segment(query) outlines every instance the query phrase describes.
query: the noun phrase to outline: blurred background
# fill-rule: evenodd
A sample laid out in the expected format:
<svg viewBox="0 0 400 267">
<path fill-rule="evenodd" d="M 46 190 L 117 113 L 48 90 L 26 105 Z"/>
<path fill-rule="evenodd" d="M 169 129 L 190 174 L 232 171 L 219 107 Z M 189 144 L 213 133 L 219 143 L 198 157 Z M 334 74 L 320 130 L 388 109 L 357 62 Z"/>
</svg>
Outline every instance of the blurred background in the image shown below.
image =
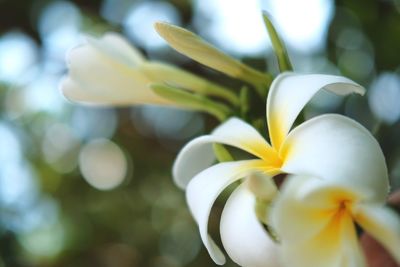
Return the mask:
<svg viewBox="0 0 400 267">
<path fill-rule="evenodd" d="M 295 0 L 103 0 L 79 1 L 21 0 L 0 0 L 0 266 L 98 266 L 102 267 L 149 266 L 153 267 L 214 266 L 201 243 L 197 228 L 189 213 L 184 200 L 184 193 L 175 187 L 171 178 L 171 168 L 175 155 L 184 144 L 192 138 L 210 131 L 218 122 L 201 114 L 157 107 L 95 108 L 71 104 L 63 98 L 58 89 L 59 80 L 66 73 L 65 52 L 83 41 L 85 34 L 98 36 L 107 31 L 120 31 L 150 59 L 169 62 L 225 85 L 240 88 L 241 84 L 201 66 L 171 50 L 152 28 L 154 21 L 167 21 L 193 30 L 223 50 L 257 68 L 277 74 L 276 64 L 260 13 L 261 9 L 267 10 L 273 17 L 279 32 L 287 44 L 295 69 L 301 72 L 314 72 L 344 75 L 369 88 L 366 97 L 352 96 L 345 99 L 325 93 L 318 94 L 303 112 L 306 119 L 324 112 L 339 112 L 354 118 L 375 134 L 385 152 L 393 189 L 400 187 L 400 0 L 350 0 L 342 1 L 320 0 L 299 1 Z M 218 212 L 224 204 L 221 200 L 216 207 L 209 227 L 218 239 Z M 226 266 L 237 266 L 230 262 Z"/>
</svg>

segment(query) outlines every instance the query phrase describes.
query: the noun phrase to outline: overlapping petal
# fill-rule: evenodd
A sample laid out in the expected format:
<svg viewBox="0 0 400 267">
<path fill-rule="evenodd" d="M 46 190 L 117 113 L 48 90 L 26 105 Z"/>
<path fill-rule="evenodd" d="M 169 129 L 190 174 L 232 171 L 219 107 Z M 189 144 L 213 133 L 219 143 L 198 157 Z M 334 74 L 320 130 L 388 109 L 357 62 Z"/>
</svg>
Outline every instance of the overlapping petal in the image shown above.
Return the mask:
<svg viewBox="0 0 400 267">
<path fill-rule="evenodd" d="M 86 90 L 82 90 L 81 86 L 75 81 L 69 77 L 64 77 L 61 82 L 60 86 L 65 97 L 72 100 L 89 105 L 92 104 L 100 105 L 113 104 L 115 101 L 110 100 L 110 99 L 103 95 L 93 93 L 93 92 Z M 117 101 L 115 104 L 118 104 Z"/>
<path fill-rule="evenodd" d="M 114 34 L 112 35 L 107 35 L 103 38 L 98 40 L 89 38 L 87 44 L 75 48 L 70 51 L 67 56 L 67 62 L 69 66 L 69 78 L 72 82 L 65 80 L 61 85 L 61 90 L 68 99 L 79 102 L 83 99 L 94 96 L 92 103 L 97 104 L 139 104 L 143 103 L 154 104 L 168 104 L 168 101 L 158 96 L 150 90 L 147 86 L 151 81 L 144 74 L 137 71 L 137 64 L 141 62 L 140 56 L 132 49 L 130 49 L 124 39 Z"/>
<path fill-rule="evenodd" d="M 325 89 L 340 95 L 344 95 L 352 93 L 364 94 L 365 89 L 354 82 L 344 77 L 338 76 L 314 74 L 305 75 L 290 73 L 283 73 L 275 78 L 270 89 L 267 101 L 267 119 L 272 146 L 279 149 L 295 120 L 304 107 L 319 90 Z"/>
<path fill-rule="evenodd" d="M 386 198 L 389 187 L 386 164 L 383 154 L 379 145 L 370 133 L 362 126 L 355 121 L 340 115 L 329 114 L 316 117 L 302 124 L 290 132 L 280 151 L 280 156 L 285 159 L 282 169 L 285 172 L 295 174 L 303 174 L 321 178 L 333 181 L 338 180 L 348 183 L 357 184 L 358 186 L 367 190 L 373 188 L 373 198 L 377 201 L 383 202 Z"/>
<path fill-rule="evenodd" d="M 332 267 L 346 266 L 357 267 L 365 266 L 365 261 L 359 245 L 352 214 L 338 203 L 344 200 L 349 202 L 360 196 L 363 192 L 358 192 L 358 189 L 353 190 L 340 183 L 332 183 L 328 181 L 310 177 L 293 176 L 284 186 L 274 206 L 270 216 L 272 224 L 281 239 L 281 245 L 282 259 L 287 266 L 305 267 L 308 266 L 323 267 L 327 266 Z"/>
<path fill-rule="evenodd" d="M 216 96 L 225 99 L 236 106 L 239 101 L 238 96 L 233 92 L 219 85 L 174 66 L 159 62 L 147 61 L 141 53 L 119 34 L 113 33 L 108 33 L 100 38 L 86 37 L 86 43 L 71 50 L 67 55 L 67 62 L 69 69 L 69 74 L 61 85 L 62 92 L 70 100 L 87 104 L 112 105 L 135 105 L 142 104 L 173 105 L 182 108 L 190 108 L 190 106 L 180 105 L 157 95 L 149 87 L 151 83 L 167 84 L 178 88 L 195 92 L 200 94 Z"/>
<path fill-rule="evenodd" d="M 222 242 L 224 247 L 231 259 L 241 266 L 246 267 L 277 267 L 281 266 L 278 254 L 278 244 L 271 239 L 268 234 L 259 221 L 255 213 L 256 198 L 253 193 L 246 188 L 246 184 L 242 184 L 235 190 L 229 198 L 225 206 L 222 214 L 220 227 Z"/>
<path fill-rule="evenodd" d="M 384 202 L 377 201 L 370 193 L 373 189 L 368 192 L 356 184 L 352 185 L 342 180 L 331 181 L 315 178 L 296 176 L 292 176 L 284 186 L 270 214 L 272 225 L 281 238 L 281 245 L 282 257 L 288 266 L 338 266 L 350 266 L 359 267 L 366 266 L 365 258 L 360 247 L 355 228 L 356 223 L 380 242 L 400 264 L 400 218 L 392 211 L 384 206 Z M 287 222 L 295 219 L 295 223 Z"/>
<path fill-rule="evenodd" d="M 361 204 L 356 207 L 355 212 L 355 219 L 360 226 L 367 232 L 383 245 L 391 254 L 398 264 L 400 264 L 400 219 L 398 215 L 392 210 L 378 203 L 379 204 Z"/>
<path fill-rule="evenodd" d="M 322 231 L 325 226 L 329 224 L 329 219 L 324 216 L 324 212 L 321 212 L 319 207 L 310 206 L 300 202 L 301 198 L 298 191 L 303 187 L 308 178 L 298 177 L 299 176 L 293 178 L 291 182 L 285 184 L 285 194 L 290 197 L 278 197 L 277 201 L 274 204 L 273 212 L 270 216 L 270 222 L 278 227 L 279 235 L 283 243 L 289 243 L 293 242 L 298 243 L 309 239 L 313 236 Z M 285 229 L 280 231 L 280 229 Z"/>
<path fill-rule="evenodd" d="M 252 126 L 241 120 L 236 118 L 232 118 L 227 121 L 218 127 L 209 135 L 202 136 L 191 141 L 183 148 L 176 158 L 173 168 L 173 174 L 174 180 L 179 187 L 185 188 L 190 179 L 202 170 L 210 166 L 215 161 L 215 157 L 212 148 L 212 143 L 220 143 L 236 147 L 248 152 L 264 160 L 271 165 L 275 165 L 279 164 L 279 159 L 277 158 L 277 154 L 265 140 Z"/>
<path fill-rule="evenodd" d="M 280 249 L 282 262 L 284 262 L 284 266 L 299 267 L 364 267 L 366 266 L 364 257 L 358 243 L 354 224 L 349 215 L 342 220 L 339 223 L 333 222 L 312 238 L 306 242 L 291 244 L 282 244 Z"/>
<path fill-rule="evenodd" d="M 281 241 L 281 251 L 285 266 L 326 266 L 331 267 L 344 266 L 365 267 L 365 261 L 358 242 L 352 215 L 349 211 L 338 207 L 347 201 L 383 203 L 387 195 L 389 186 L 385 159 L 378 143 L 366 129 L 355 121 L 340 115 L 332 114 L 319 116 L 304 123 L 289 132 L 293 123 L 303 107 L 319 90 L 326 89 L 340 95 L 365 92 L 362 87 L 346 78 L 326 75 L 298 75 L 287 73 L 281 75 L 275 80 L 270 92 L 267 107 L 268 124 L 272 146 L 268 144 L 256 130 L 246 123 L 238 119 L 232 119 L 215 130 L 211 135 L 200 137 L 192 141 L 180 152 L 174 166 L 174 179 L 183 189 L 189 181 L 187 192 L 189 205 L 199 225 L 202 238 L 212 258 L 220 265 L 224 260 L 222 253 L 207 235 L 207 221 L 212 204 L 220 192 L 230 183 L 245 176 L 249 182 L 252 171 L 260 171 L 272 175 L 282 172 L 297 175 L 284 186 L 284 193 L 279 196 L 269 220 L 276 229 Z M 223 243 L 232 259 L 242 266 L 263 266 L 262 262 L 268 254 L 258 254 L 258 250 L 245 242 L 239 242 L 249 237 L 258 241 L 252 234 L 257 233 L 261 241 L 257 246 L 266 246 L 265 239 L 268 235 L 255 226 L 245 230 L 247 224 L 259 223 L 254 211 L 254 198 L 263 194 L 253 188 L 249 191 L 251 183 L 245 183 L 236 190 L 226 205 L 221 223 L 221 232 Z M 248 152 L 258 158 L 256 165 L 239 175 L 240 171 L 234 170 L 230 174 L 221 172 L 220 168 L 234 162 L 220 164 L 205 169 L 215 161 L 211 143 L 220 143 L 233 146 Z M 371 223 L 374 219 L 366 219 L 363 221 Z M 235 213 L 235 209 L 241 210 L 240 215 Z M 393 245 L 395 241 L 385 240 Z"/>
<path fill-rule="evenodd" d="M 108 55 L 113 58 L 120 62 L 133 67 L 145 62 L 145 58 L 140 51 L 131 45 L 129 43 L 124 37 L 119 34 L 109 32 L 111 33 L 107 33 L 99 39 L 88 36 L 87 41 L 92 47 L 96 49 L 101 53 L 105 55 Z"/>
<path fill-rule="evenodd" d="M 234 182 L 246 176 L 255 171 L 267 172 L 263 161 L 259 160 L 246 160 L 244 161 L 228 162 L 215 165 L 197 174 L 189 183 L 186 189 L 187 202 L 192 213 L 192 214 L 199 226 L 201 238 L 213 260 L 218 264 L 225 264 L 225 258 L 221 250 L 217 246 L 208 234 L 208 228 L 207 230 L 209 216 L 212 206 L 219 195 L 225 188 Z"/>
</svg>

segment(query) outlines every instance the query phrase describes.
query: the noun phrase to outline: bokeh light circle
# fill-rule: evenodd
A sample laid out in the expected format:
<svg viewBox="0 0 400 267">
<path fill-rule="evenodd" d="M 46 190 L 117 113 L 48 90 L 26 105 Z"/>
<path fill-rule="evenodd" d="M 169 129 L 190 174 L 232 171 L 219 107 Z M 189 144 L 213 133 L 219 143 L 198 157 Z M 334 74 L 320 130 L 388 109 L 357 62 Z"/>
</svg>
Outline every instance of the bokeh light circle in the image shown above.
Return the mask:
<svg viewBox="0 0 400 267">
<path fill-rule="evenodd" d="M 174 6 L 166 2 L 152 1 L 144 1 L 132 7 L 124 20 L 123 24 L 125 33 L 137 43 L 147 50 L 154 50 L 166 46 L 166 42 L 158 35 L 154 28 L 154 22 L 162 21 L 180 25 L 180 17 L 178 12 Z"/>
<path fill-rule="evenodd" d="M 128 164 L 127 159 L 123 151 L 114 143 L 106 139 L 95 139 L 84 146 L 81 151 L 79 157 L 79 168 L 85 180 L 93 187 L 100 190 L 110 190 L 120 185 L 125 179 L 127 175 Z"/>
<path fill-rule="evenodd" d="M 370 107 L 375 116 L 381 120 L 389 124 L 392 124 L 399 120 L 400 116 L 400 78 L 397 74 L 393 73 L 385 72 L 378 76 L 378 78 L 372 83 L 368 98 Z"/>
</svg>

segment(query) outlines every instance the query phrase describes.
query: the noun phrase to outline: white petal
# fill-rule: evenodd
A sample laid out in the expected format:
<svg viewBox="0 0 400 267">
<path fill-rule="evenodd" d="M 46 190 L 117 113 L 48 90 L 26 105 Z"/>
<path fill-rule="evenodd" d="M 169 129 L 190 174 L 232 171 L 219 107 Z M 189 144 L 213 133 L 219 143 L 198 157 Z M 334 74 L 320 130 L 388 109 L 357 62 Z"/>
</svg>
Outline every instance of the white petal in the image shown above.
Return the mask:
<svg viewBox="0 0 400 267">
<path fill-rule="evenodd" d="M 364 253 L 360 244 L 358 238 L 354 223 L 351 217 L 348 217 L 346 221 L 345 221 L 348 225 L 344 227 L 344 230 L 342 234 L 343 238 L 342 243 L 342 251 L 343 255 L 341 264 L 337 267 L 368 267 Z"/>
<path fill-rule="evenodd" d="M 278 76 L 272 83 L 267 101 L 267 120 L 271 141 L 274 147 L 279 148 L 293 124 L 298 115 L 304 107 L 318 91 L 323 88 L 333 92 L 339 95 L 344 95 L 352 93 L 357 93 L 362 94 L 366 91 L 361 86 L 346 78 L 338 76 L 314 74 L 304 75 L 289 73 L 285 73 Z"/>
<path fill-rule="evenodd" d="M 224 208 L 221 219 L 220 231 L 223 245 L 230 258 L 239 265 L 245 267 L 276 267 L 283 266 L 279 264 L 278 250 L 278 246 L 269 236 L 257 218 L 255 211 L 256 198 L 243 184 L 237 188 L 229 198 Z"/>
<path fill-rule="evenodd" d="M 108 54 L 122 62 L 133 67 L 144 62 L 145 58 L 144 57 L 139 50 L 134 47 L 121 35 L 117 33 L 113 32 L 109 32 L 99 39 L 91 37 L 87 37 L 88 42 L 102 53 Z"/>
<path fill-rule="evenodd" d="M 175 160 L 173 167 L 173 178 L 176 185 L 182 189 L 186 188 L 186 187 L 189 182 L 196 174 L 205 169 L 215 162 L 215 157 L 212 146 L 212 143 L 215 142 L 213 137 L 209 135 L 205 136 L 202 136 L 194 139 L 184 146 L 180 152 Z"/>
<path fill-rule="evenodd" d="M 355 218 L 358 224 L 367 232 L 383 245 L 391 254 L 398 264 L 400 264 L 400 218 L 398 214 L 388 208 L 381 205 L 365 203 L 364 205 L 359 205 L 355 211 Z"/>
<path fill-rule="evenodd" d="M 370 133 L 362 126 L 353 120 L 340 115 L 330 114 L 316 117 L 302 124 L 298 127 L 291 131 L 281 149 L 280 155 L 284 160 L 282 170 L 288 173 L 307 175 L 333 181 L 338 180 L 351 186 L 356 185 L 368 193 L 372 187 L 375 194 L 371 196 L 371 200 L 382 202 L 385 200 L 389 188 L 388 181 L 387 170 L 384 157 L 379 145 Z"/>
<path fill-rule="evenodd" d="M 91 94 L 91 93 L 87 91 L 82 89 L 75 81 L 68 77 L 64 77 L 60 83 L 60 87 L 62 91 L 62 92 L 67 99 L 73 99 L 80 102 L 87 103 L 93 102 L 101 104 L 102 103 L 106 100 L 101 97 L 101 95 Z"/>
<path fill-rule="evenodd" d="M 112 105 L 126 105 L 130 104 L 128 98 L 126 103 L 119 101 L 116 102 L 112 100 L 101 94 L 97 94 L 85 89 L 81 87 L 81 85 L 73 80 L 69 77 L 64 77 L 60 83 L 60 89 L 65 97 L 69 100 L 79 102 L 83 104 L 90 105 L 97 105 L 101 106 Z"/>
<path fill-rule="evenodd" d="M 173 168 L 173 174 L 175 183 L 181 188 L 185 188 L 187 184 L 193 176 L 209 166 L 216 160 L 212 148 L 212 143 L 219 143 L 234 146 L 250 153 L 269 162 L 273 163 L 276 159 L 276 154 L 262 136 L 251 126 L 242 120 L 236 118 L 232 118 L 227 121 L 215 129 L 211 135 L 202 136 L 195 139 L 190 142 L 181 150 L 176 159 Z"/>
<path fill-rule="evenodd" d="M 68 53 L 67 60 L 69 64 L 69 78 L 75 82 L 75 89 L 61 87 L 62 92 L 71 100 L 79 102 L 82 96 L 100 95 L 90 102 L 96 102 L 97 98 L 108 100 L 109 104 L 121 103 L 122 104 L 168 104 L 168 102 L 151 91 L 148 85 L 151 81 L 143 74 L 137 71 L 136 67 L 129 64 L 125 61 L 121 60 L 123 49 L 116 54 L 109 51 L 110 49 L 118 50 L 121 46 L 110 47 L 105 44 L 100 39 L 95 42 L 99 43 L 107 47 L 107 49 L 100 49 L 89 43 L 75 48 Z M 78 89 L 86 91 L 88 92 L 79 92 Z M 132 56 L 128 53 L 126 56 L 128 58 Z"/>
<path fill-rule="evenodd" d="M 173 178 L 176 185 L 182 189 L 186 188 L 186 187 L 189 182 L 196 174 L 210 166 L 215 162 L 215 157 L 214 152 L 212 146 L 214 140 L 210 135 L 205 135 L 194 139 L 184 146 L 180 152 L 175 160 L 172 170 Z"/>
<path fill-rule="evenodd" d="M 208 220 L 213 204 L 221 192 L 230 184 L 246 176 L 253 171 L 258 171 L 263 164 L 263 162 L 259 160 L 247 160 L 245 161 L 241 161 L 221 163 L 213 166 L 201 172 L 192 179 L 187 186 L 186 193 L 187 201 L 192 214 L 199 226 L 200 234 L 204 244 L 213 260 L 218 264 L 225 264 L 225 258 L 223 254 L 208 234 Z"/>
</svg>

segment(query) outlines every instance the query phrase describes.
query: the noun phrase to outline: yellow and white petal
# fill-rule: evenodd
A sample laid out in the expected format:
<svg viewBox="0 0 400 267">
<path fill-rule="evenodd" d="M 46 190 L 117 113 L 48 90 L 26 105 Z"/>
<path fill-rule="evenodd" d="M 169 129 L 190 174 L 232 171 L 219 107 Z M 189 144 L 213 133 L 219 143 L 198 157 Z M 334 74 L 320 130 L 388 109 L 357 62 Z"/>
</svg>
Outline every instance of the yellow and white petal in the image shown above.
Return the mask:
<svg viewBox="0 0 400 267">
<path fill-rule="evenodd" d="M 301 185 L 301 188 L 298 188 L 296 194 L 303 204 L 313 208 L 316 208 L 328 210 L 337 209 L 338 203 L 342 202 L 351 203 L 362 201 L 368 201 L 372 198 L 374 189 L 372 188 L 364 188 L 355 183 L 353 185 L 351 179 L 345 181 L 339 180 L 331 181 L 333 180 L 318 179 L 314 178 L 309 180 Z M 294 176 L 294 179 L 298 180 L 298 176 Z"/>
<path fill-rule="evenodd" d="M 329 201 L 336 197 L 331 194 L 329 186 L 335 187 L 343 191 L 346 188 L 341 188 L 337 185 L 319 179 L 299 176 L 292 176 L 284 185 L 281 192 L 276 201 L 271 212 L 271 222 L 281 241 L 281 256 L 286 266 L 303 267 L 309 266 L 322 267 L 360 267 L 365 266 L 365 260 L 361 252 L 351 214 L 347 211 L 338 209 L 339 205 L 333 206 Z M 312 203 L 309 201 L 318 201 L 317 195 L 322 203 Z M 325 196 L 324 192 L 329 192 Z"/>
<path fill-rule="evenodd" d="M 215 129 L 212 134 L 199 137 L 190 142 L 181 150 L 176 159 L 173 168 L 173 175 L 175 183 L 181 188 L 185 188 L 192 177 L 209 166 L 216 160 L 212 149 L 212 143 L 219 143 L 229 145 L 243 150 L 265 160 L 266 164 L 270 163 L 270 165 L 278 164 L 277 154 L 265 140 L 252 126 L 237 118 L 232 118 L 227 121 Z"/>
<path fill-rule="evenodd" d="M 212 132 L 212 136 L 220 140 L 219 142 L 221 143 L 239 148 L 264 160 L 268 163 L 274 163 L 278 164 L 277 159 L 277 155 L 274 150 L 254 127 L 240 119 L 236 118 L 231 118 L 222 125 L 218 127 Z"/>
<path fill-rule="evenodd" d="M 367 232 L 383 245 L 391 254 L 398 264 L 400 264 L 400 219 L 399 215 L 392 210 L 382 205 L 376 204 L 366 203 L 358 205 L 355 209 L 354 212 L 355 219 L 360 226 Z"/>
<path fill-rule="evenodd" d="M 252 192 L 246 188 L 246 184 L 242 184 L 235 190 L 229 198 L 223 210 L 221 221 L 220 230 L 222 242 L 225 249 L 230 258 L 239 265 L 245 267 L 276 267 L 283 266 L 279 263 L 278 250 L 278 244 L 274 242 L 258 220 L 255 211 L 256 199 Z"/>
<path fill-rule="evenodd" d="M 95 95 L 100 95 L 92 101 L 96 102 L 97 98 L 109 100 L 109 104 L 121 103 L 122 104 L 158 104 L 167 105 L 169 102 L 153 93 L 148 86 L 150 82 L 148 78 L 143 74 L 137 71 L 135 67 L 126 64 L 113 56 L 106 51 L 99 50 L 89 43 L 72 49 L 68 54 L 69 68 L 69 76 L 74 82 L 77 87 L 88 92 L 83 93 L 69 88 L 60 87 L 62 91 L 70 100 L 79 102 L 82 95 L 88 96 Z"/>
<path fill-rule="evenodd" d="M 364 256 L 357 241 L 357 238 L 354 225 L 350 216 L 348 216 L 338 223 L 334 222 L 330 224 L 314 237 L 307 241 L 295 244 L 285 243 L 281 239 L 281 244 L 280 255 L 285 266 L 298 267 L 365 267 L 366 265 Z"/>
<path fill-rule="evenodd" d="M 368 267 L 364 253 L 360 244 L 355 225 L 353 218 L 350 214 L 343 218 L 343 232 L 341 233 L 342 239 L 342 245 L 341 249 L 342 257 L 341 256 L 342 262 L 338 267 Z"/>
<path fill-rule="evenodd" d="M 338 76 L 314 74 L 305 75 L 290 73 L 282 73 L 272 83 L 267 101 L 267 121 L 272 145 L 276 148 L 279 149 L 296 118 L 304 107 L 319 90 L 324 89 L 335 93 L 339 95 L 344 95 L 354 93 L 364 94 L 365 89 L 354 82 L 344 77 Z"/>
<path fill-rule="evenodd" d="M 225 263 L 225 258 L 222 252 L 208 234 L 208 221 L 211 209 L 216 199 L 223 190 L 232 183 L 246 176 L 253 171 L 259 171 L 263 166 L 263 162 L 260 160 L 247 160 L 245 161 L 227 162 L 218 164 L 206 169 L 195 176 L 189 183 L 186 190 L 186 194 L 187 202 L 192 213 L 192 214 L 199 226 L 201 238 L 211 257 L 216 263 L 221 265 Z"/>
<path fill-rule="evenodd" d="M 384 156 L 379 145 L 372 135 L 362 126 L 353 120 L 343 116 L 334 114 L 328 114 L 316 117 L 302 124 L 290 132 L 279 153 L 284 162 L 282 170 L 287 173 L 307 175 L 333 181 L 340 181 L 351 186 L 357 185 L 361 191 L 370 192 L 374 193 L 370 195 L 371 201 L 383 202 L 387 196 L 389 184 Z"/>
<path fill-rule="evenodd" d="M 88 43 L 97 49 L 102 53 L 108 54 L 110 56 L 114 58 L 122 63 L 129 65 L 133 67 L 143 63 L 146 61 L 145 58 L 140 51 L 130 44 L 126 38 L 119 34 L 114 32 L 109 32 L 104 35 L 100 38 L 96 38 L 88 36 L 87 39 Z"/>
<path fill-rule="evenodd" d="M 349 182 L 324 180 L 319 178 L 297 175 L 291 175 L 283 185 L 281 193 L 276 200 L 270 218 L 273 224 L 286 229 L 282 234 L 282 238 L 291 242 L 301 242 L 310 238 L 315 235 L 329 224 L 333 215 L 337 212 L 340 203 L 351 203 L 370 198 L 372 189 L 368 191 L 356 185 L 351 185 Z"/>
<path fill-rule="evenodd" d="M 301 191 L 302 187 L 306 186 L 315 179 L 317 183 L 320 182 L 317 178 L 313 178 L 300 176 L 289 176 L 287 181 L 283 185 L 281 192 L 278 196 L 273 205 L 270 216 L 270 221 L 273 227 L 277 232 L 279 237 L 283 243 L 296 243 L 303 242 L 310 239 L 318 233 L 329 224 L 330 216 L 323 216 L 329 213 L 331 206 L 323 206 L 319 207 L 313 206 L 303 200 L 304 196 Z"/>
</svg>

